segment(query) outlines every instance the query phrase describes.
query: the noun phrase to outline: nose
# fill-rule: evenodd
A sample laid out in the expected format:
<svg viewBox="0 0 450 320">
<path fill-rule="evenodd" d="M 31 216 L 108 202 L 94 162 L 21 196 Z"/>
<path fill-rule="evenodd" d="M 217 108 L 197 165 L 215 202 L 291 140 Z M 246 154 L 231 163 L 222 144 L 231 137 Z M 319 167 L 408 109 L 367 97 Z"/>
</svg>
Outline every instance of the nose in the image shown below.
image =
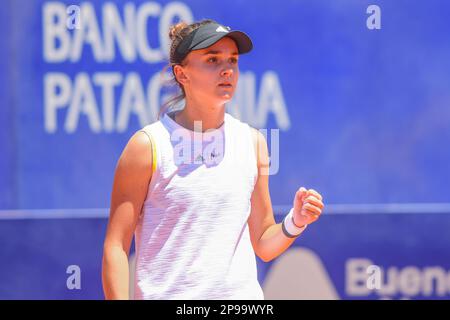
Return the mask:
<svg viewBox="0 0 450 320">
<path fill-rule="evenodd" d="M 225 67 L 221 72 L 221 76 L 224 77 L 230 77 L 232 76 L 234 72 L 232 68 L 230 67 Z"/>
</svg>

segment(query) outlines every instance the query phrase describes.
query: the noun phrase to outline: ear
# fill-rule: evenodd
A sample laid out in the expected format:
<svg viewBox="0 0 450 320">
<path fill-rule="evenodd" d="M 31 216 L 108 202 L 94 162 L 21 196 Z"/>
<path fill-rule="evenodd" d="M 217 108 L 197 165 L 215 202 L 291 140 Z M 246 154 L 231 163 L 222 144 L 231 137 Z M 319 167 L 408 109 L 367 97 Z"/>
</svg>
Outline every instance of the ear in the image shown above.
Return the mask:
<svg viewBox="0 0 450 320">
<path fill-rule="evenodd" d="M 174 73 L 177 80 L 177 81 L 183 85 L 184 85 L 188 82 L 188 78 L 185 72 L 185 71 L 181 65 L 175 65 L 174 68 Z"/>
</svg>

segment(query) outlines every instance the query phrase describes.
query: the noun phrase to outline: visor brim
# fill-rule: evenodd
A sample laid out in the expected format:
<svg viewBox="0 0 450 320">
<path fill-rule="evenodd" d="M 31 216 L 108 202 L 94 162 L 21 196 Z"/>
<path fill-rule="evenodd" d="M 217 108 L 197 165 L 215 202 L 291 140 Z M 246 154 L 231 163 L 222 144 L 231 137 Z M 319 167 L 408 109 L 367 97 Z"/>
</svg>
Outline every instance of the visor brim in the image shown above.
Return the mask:
<svg viewBox="0 0 450 320">
<path fill-rule="evenodd" d="M 198 44 L 190 50 L 198 50 L 207 48 L 211 46 L 223 38 L 228 37 L 235 41 L 238 49 L 238 54 L 243 54 L 247 53 L 251 51 L 253 47 L 252 41 L 248 35 L 241 31 L 235 30 L 236 31 L 231 31 L 227 33 L 218 33 L 207 39 Z"/>
</svg>

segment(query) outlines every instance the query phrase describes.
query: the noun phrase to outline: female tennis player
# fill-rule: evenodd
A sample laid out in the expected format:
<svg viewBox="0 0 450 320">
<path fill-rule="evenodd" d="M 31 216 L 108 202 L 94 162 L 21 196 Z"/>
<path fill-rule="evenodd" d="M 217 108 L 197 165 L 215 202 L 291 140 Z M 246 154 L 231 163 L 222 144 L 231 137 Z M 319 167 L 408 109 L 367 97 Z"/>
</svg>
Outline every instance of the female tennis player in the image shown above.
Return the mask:
<svg viewBox="0 0 450 320">
<path fill-rule="evenodd" d="M 225 112 L 225 104 L 231 100 L 236 89 L 239 75 L 238 63 L 239 55 L 250 52 L 253 46 L 249 37 L 241 31 L 234 31 L 209 19 L 191 24 L 179 23 L 171 28 L 170 65 L 184 101 L 184 108 L 165 112 L 160 119 L 135 133 L 130 139 L 119 159 L 115 173 L 108 226 L 104 246 L 102 278 L 105 298 L 113 299 L 265 299 L 258 280 L 255 254 L 264 261 L 270 261 L 285 251 L 308 226 L 319 218 L 324 206 L 321 195 L 313 189 L 300 188 L 295 194 L 292 207 L 281 223 L 275 223 L 268 186 L 269 158 L 266 140 L 260 132 Z M 136 258 L 135 283 L 129 284 L 129 271 L 128 256 L 133 235 L 135 235 Z M 133 285 L 135 296 L 129 298 L 129 285 Z"/>
</svg>

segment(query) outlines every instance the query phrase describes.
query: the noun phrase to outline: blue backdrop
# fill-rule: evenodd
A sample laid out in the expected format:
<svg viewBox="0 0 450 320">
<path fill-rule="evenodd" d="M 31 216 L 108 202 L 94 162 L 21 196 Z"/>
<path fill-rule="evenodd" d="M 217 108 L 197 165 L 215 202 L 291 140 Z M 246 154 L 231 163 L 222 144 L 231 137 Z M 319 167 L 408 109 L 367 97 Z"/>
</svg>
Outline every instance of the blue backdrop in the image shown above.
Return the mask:
<svg viewBox="0 0 450 320">
<path fill-rule="evenodd" d="M 84 2 L 7 0 L 0 8 L 0 151 L 0 236 L 4 246 L 0 253 L 0 298 L 101 298 L 100 268 L 102 247 L 114 170 L 118 158 L 127 141 L 137 129 L 155 120 L 159 106 L 168 95 L 161 85 L 161 71 L 167 63 L 168 26 L 180 19 L 188 21 L 210 18 L 248 33 L 254 41 L 254 51 L 241 57 L 239 88 L 234 99 L 228 106 L 228 112 L 258 128 L 279 129 L 279 155 L 271 159 L 279 162 L 279 170 L 269 178 L 272 201 L 280 215 L 290 206 L 296 190 L 302 185 L 320 191 L 328 206 L 322 219 L 294 245 L 311 249 L 320 257 L 340 298 L 400 298 L 415 288 L 390 294 L 354 295 L 351 288 L 346 291 L 346 265 L 349 259 L 361 257 L 385 268 L 386 282 L 389 274 L 398 274 L 399 287 L 418 280 L 424 291 L 409 296 L 415 298 L 427 297 L 426 284 L 431 276 L 435 290 L 428 297 L 449 298 L 450 287 L 439 288 L 438 274 L 450 268 L 448 253 L 450 153 L 450 22 L 448 18 L 450 3 L 444 0 L 416 1 L 313 0 L 259 1 L 91 1 Z M 84 273 L 82 290 L 68 290 L 66 268 L 72 264 L 79 265 Z M 374 4 L 379 7 L 380 29 L 368 28 L 375 14 L 367 8 Z M 274 263 L 260 263 L 261 283 Z M 415 266 L 420 271 L 407 269 L 403 279 L 401 267 Z M 429 273 L 424 269 L 435 266 L 443 270 Z"/>
</svg>

